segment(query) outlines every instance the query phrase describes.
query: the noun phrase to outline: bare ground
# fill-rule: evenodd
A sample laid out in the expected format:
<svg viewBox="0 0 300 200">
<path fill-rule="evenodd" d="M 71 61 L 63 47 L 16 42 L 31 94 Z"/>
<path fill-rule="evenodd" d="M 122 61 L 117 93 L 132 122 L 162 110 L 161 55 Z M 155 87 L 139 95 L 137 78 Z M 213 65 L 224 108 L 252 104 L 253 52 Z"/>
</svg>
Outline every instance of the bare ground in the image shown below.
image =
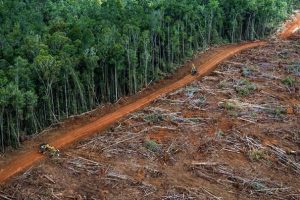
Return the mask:
<svg viewBox="0 0 300 200">
<path fill-rule="evenodd" d="M 0 198 L 7 199 L 147 199 L 179 200 L 184 199 L 300 199 L 300 41 L 300 33 L 287 41 L 273 40 L 266 46 L 247 51 L 220 65 L 214 73 L 177 91 L 162 97 L 141 111 L 133 113 L 105 132 L 79 142 L 67 150 L 58 158 L 48 158 L 0 188 Z"/>
</svg>

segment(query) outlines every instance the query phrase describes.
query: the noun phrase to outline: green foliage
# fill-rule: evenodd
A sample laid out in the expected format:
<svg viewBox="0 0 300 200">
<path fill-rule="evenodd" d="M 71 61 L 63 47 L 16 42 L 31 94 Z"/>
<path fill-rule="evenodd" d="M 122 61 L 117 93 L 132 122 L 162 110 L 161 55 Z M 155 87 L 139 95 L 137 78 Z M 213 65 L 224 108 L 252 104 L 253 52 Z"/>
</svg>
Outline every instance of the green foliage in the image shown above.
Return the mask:
<svg viewBox="0 0 300 200">
<path fill-rule="evenodd" d="M 300 62 L 297 62 L 287 67 L 286 68 L 287 72 L 290 73 L 294 74 L 296 76 L 300 76 Z"/>
<path fill-rule="evenodd" d="M 241 96 L 246 96 L 250 94 L 254 91 L 256 90 L 256 85 L 245 79 L 241 80 L 240 79 L 235 87 L 235 89 L 238 95 Z"/>
<path fill-rule="evenodd" d="M 250 182 L 249 185 L 250 188 L 257 191 L 262 191 L 268 189 L 268 187 L 263 183 L 259 181 L 254 181 L 254 180 Z"/>
<path fill-rule="evenodd" d="M 116 101 L 122 96 L 136 93 L 143 87 L 175 70 L 186 58 L 191 57 L 193 53 L 206 48 L 210 45 L 226 42 L 233 42 L 263 38 L 273 31 L 291 10 L 294 0 L 262 0 L 258 1 L 230 0 L 162 0 L 158 1 L 114 0 L 105 1 L 93 0 L 65 0 L 61 1 L 53 0 L 0 0 L 0 141 L 0 147 L 12 145 L 17 147 L 20 133 L 33 134 L 55 122 L 69 116 L 90 110 L 102 103 Z M 162 120 L 154 117 L 151 121 Z"/>
<path fill-rule="evenodd" d="M 222 103 L 221 106 L 223 108 L 229 111 L 235 110 L 237 107 L 237 105 L 229 101 L 226 101 Z"/>
<path fill-rule="evenodd" d="M 293 87 L 295 85 L 296 81 L 295 79 L 289 76 L 285 78 L 281 81 L 281 82 L 288 87 Z"/>
<path fill-rule="evenodd" d="M 251 76 L 253 72 L 252 72 L 251 68 L 247 67 L 243 67 L 242 70 L 242 75 L 243 77 L 247 77 Z"/>
<path fill-rule="evenodd" d="M 224 89 L 224 88 L 229 86 L 229 83 L 225 80 L 224 80 L 220 81 L 220 83 L 218 85 L 219 90 L 220 89 Z"/>
<path fill-rule="evenodd" d="M 248 157 L 249 155 L 250 160 L 254 161 L 258 161 L 264 159 L 265 157 L 265 151 L 262 149 L 256 149 L 252 150 L 248 152 Z"/>
<path fill-rule="evenodd" d="M 279 106 L 275 106 L 277 107 L 271 108 L 269 109 L 269 113 L 273 115 L 278 117 L 284 114 L 286 114 L 286 110 L 283 108 Z"/>
<path fill-rule="evenodd" d="M 157 153 L 161 150 L 159 145 L 153 140 L 148 140 L 147 142 L 146 140 L 144 144 L 145 148 L 146 148 L 151 151 L 155 153 Z"/>
<path fill-rule="evenodd" d="M 221 138 L 225 136 L 225 134 L 222 130 L 218 129 L 220 130 L 216 131 L 216 133 L 215 133 L 217 138 Z"/>
<path fill-rule="evenodd" d="M 148 115 L 143 119 L 148 122 L 152 122 L 156 123 L 164 120 L 163 116 L 161 114 L 157 114 L 156 113 Z"/>
</svg>

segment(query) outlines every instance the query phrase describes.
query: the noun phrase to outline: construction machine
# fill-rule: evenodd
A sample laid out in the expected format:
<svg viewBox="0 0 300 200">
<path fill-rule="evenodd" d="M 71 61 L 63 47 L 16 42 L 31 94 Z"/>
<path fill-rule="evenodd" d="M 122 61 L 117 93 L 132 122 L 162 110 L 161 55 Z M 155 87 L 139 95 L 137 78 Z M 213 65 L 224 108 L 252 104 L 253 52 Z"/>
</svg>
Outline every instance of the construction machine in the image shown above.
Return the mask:
<svg viewBox="0 0 300 200">
<path fill-rule="evenodd" d="M 52 157 L 58 157 L 60 155 L 60 151 L 54 147 L 46 143 L 44 143 L 39 146 L 40 153 L 44 154 L 47 153 Z"/>
<path fill-rule="evenodd" d="M 191 75 L 194 76 L 197 74 L 197 70 L 194 64 L 192 64 Z"/>
</svg>

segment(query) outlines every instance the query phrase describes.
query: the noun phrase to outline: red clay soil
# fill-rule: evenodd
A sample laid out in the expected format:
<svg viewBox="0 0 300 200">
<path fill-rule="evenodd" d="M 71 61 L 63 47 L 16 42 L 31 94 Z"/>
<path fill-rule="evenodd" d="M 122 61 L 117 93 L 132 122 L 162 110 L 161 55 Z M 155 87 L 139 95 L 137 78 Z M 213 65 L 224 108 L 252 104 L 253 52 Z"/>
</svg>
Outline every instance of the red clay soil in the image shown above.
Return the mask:
<svg viewBox="0 0 300 200">
<path fill-rule="evenodd" d="M 218 64 L 243 50 L 251 48 L 267 44 L 265 43 L 267 42 L 257 41 L 255 42 L 236 45 L 229 47 L 225 51 L 215 54 L 209 61 L 198 67 L 198 74 L 195 76 L 187 75 L 182 79 L 166 87 L 162 88 L 143 98 L 138 100 L 135 102 L 125 106 L 112 113 L 107 114 L 93 122 L 75 130 L 70 132 L 67 132 L 56 140 L 48 142 L 57 148 L 62 148 L 75 142 L 83 138 L 91 135 L 103 130 L 118 120 L 128 115 L 128 114 L 144 107 L 162 95 L 171 92 L 180 88 L 208 74 L 213 71 Z M 44 158 L 38 151 L 32 151 L 19 156 L 18 159 L 14 160 L 0 170 L 0 182 L 2 183 L 18 173 L 30 167 L 34 163 Z"/>
<path fill-rule="evenodd" d="M 284 29 L 280 35 L 280 38 L 283 39 L 287 39 L 293 35 L 298 29 L 299 31 L 300 25 L 300 13 L 297 13 L 293 21 L 292 22 L 288 22 L 285 26 Z"/>
</svg>

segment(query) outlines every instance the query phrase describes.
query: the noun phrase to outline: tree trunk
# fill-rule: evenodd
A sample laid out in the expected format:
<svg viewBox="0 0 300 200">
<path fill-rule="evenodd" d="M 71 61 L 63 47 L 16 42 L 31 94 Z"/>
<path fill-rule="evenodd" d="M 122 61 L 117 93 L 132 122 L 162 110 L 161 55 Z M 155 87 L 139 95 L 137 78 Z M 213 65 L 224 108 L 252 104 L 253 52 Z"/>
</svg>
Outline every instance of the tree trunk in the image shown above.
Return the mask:
<svg viewBox="0 0 300 200">
<path fill-rule="evenodd" d="M 115 78 L 114 76 L 115 82 L 115 100 L 117 103 L 118 99 L 118 81 L 117 66 L 115 62 L 115 66 L 114 71 L 115 73 L 114 74 Z"/>
<path fill-rule="evenodd" d="M 4 112 L 4 107 L 2 107 L 0 113 L 0 126 L 1 140 L 1 147 L 3 153 L 4 151 L 4 122 L 3 118 Z"/>
</svg>

